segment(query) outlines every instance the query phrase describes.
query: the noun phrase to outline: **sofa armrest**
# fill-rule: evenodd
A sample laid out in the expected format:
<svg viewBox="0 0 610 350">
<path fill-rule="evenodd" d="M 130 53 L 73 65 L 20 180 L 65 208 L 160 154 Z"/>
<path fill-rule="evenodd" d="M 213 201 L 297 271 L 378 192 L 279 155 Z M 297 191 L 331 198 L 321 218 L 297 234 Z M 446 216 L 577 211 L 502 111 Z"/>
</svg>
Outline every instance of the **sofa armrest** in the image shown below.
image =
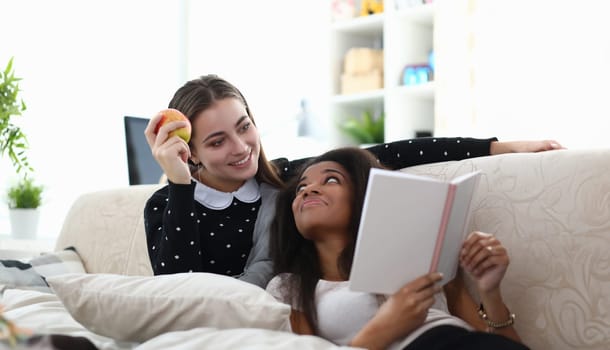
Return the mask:
<svg viewBox="0 0 610 350">
<path fill-rule="evenodd" d="M 83 194 L 74 202 L 65 219 L 56 246 L 56 251 L 71 246 L 75 247 L 82 260 L 88 273 L 112 273 L 128 275 L 153 275 L 148 255 L 143 220 L 143 213 L 145 202 L 161 185 L 136 185 L 126 187 Z"/>
</svg>

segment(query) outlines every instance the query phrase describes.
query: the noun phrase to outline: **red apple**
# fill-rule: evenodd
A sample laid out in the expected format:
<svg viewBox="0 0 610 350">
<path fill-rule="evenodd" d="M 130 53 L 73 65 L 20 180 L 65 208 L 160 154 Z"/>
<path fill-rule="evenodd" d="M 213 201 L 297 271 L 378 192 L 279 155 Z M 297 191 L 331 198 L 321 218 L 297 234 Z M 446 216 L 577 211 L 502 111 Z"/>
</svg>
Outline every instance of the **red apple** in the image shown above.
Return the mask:
<svg viewBox="0 0 610 350">
<path fill-rule="evenodd" d="M 159 128 L 168 122 L 175 121 L 184 121 L 188 122 L 188 126 L 176 129 L 169 133 L 169 137 L 178 136 L 188 143 L 190 141 L 191 133 L 191 125 L 187 117 L 181 112 L 176 109 L 170 108 L 161 111 L 162 117 L 156 126 L 154 132 L 158 133 Z"/>
</svg>

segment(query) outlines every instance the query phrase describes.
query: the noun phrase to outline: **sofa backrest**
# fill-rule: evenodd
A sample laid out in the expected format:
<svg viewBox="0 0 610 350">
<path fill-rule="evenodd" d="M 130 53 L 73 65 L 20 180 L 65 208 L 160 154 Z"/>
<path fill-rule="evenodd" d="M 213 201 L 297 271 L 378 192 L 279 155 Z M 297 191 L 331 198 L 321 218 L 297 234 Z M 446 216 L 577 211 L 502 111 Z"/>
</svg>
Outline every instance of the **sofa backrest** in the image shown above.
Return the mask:
<svg viewBox="0 0 610 350">
<path fill-rule="evenodd" d="M 524 154 L 509 154 L 417 166 L 401 170 L 406 172 L 446 179 L 475 170 L 481 170 L 483 174 L 472 204 L 474 208 L 470 229 L 495 234 L 508 249 L 511 262 L 502 286 L 505 302 L 517 316 L 515 326 L 525 343 L 533 349 L 610 349 L 610 232 L 610 149 L 593 150 L 566 150 Z M 152 273 L 147 252 L 143 221 L 143 210 L 145 202 L 160 185 L 140 185 L 82 195 L 74 204 L 67 216 L 57 244 L 57 250 L 73 245 L 81 255 L 88 273 L 114 273 L 132 275 L 148 275 Z"/>
<path fill-rule="evenodd" d="M 427 165 L 405 169 L 406 172 L 446 179 L 474 170 L 481 170 L 483 174 L 473 201 L 474 210 L 469 231 L 476 230 L 495 234 L 508 250 L 511 262 L 501 287 L 505 302 L 516 315 L 515 327 L 525 343 L 533 349 L 580 349 L 610 349 L 610 149 L 592 150 L 565 150 L 525 154 L 511 154 Z"/>
</svg>

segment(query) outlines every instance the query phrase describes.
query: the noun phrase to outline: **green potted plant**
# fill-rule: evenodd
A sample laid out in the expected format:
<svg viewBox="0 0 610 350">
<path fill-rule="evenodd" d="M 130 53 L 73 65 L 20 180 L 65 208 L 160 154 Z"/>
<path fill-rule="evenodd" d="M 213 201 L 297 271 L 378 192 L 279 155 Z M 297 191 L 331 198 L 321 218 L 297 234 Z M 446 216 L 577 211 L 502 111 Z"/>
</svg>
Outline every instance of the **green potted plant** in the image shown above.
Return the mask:
<svg viewBox="0 0 610 350">
<path fill-rule="evenodd" d="M 8 204 L 10 209 L 20 208 L 25 209 L 34 209 L 40 206 L 42 198 L 43 186 L 34 184 L 33 180 L 25 176 L 14 185 L 7 190 Z"/>
<path fill-rule="evenodd" d="M 29 164 L 26 152 L 28 145 L 26 136 L 18 125 L 13 122 L 13 118 L 22 114 L 26 109 L 26 105 L 18 95 L 20 91 L 19 84 L 20 78 L 15 77 L 13 69 L 13 57 L 4 70 L 0 72 L 0 156 L 8 155 L 11 162 L 20 178 L 17 182 L 9 186 L 7 193 L 7 197 L 9 209 L 9 218 L 11 226 L 11 233 L 15 236 L 30 237 L 36 234 L 39 214 L 39 208 L 42 198 L 43 187 L 35 184 L 28 174 L 33 172 L 33 168 Z"/>
<path fill-rule="evenodd" d="M 356 117 L 351 117 L 347 119 L 341 124 L 339 126 L 340 130 L 354 141 L 360 145 L 384 143 L 384 115 L 383 113 L 374 118 L 372 112 L 365 110 L 360 118 Z"/>
<path fill-rule="evenodd" d="M 11 227 L 11 232 L 13 236 L 21 238 L 30 238 L 36 235 L 38 225 L 39 215 L 39 209 L 42 199 L 43 186 L 35 184 L 31 178 L 25 176 L 8 188 L 7 195 L 9 210 L 9 216 Z"/>
</svg>

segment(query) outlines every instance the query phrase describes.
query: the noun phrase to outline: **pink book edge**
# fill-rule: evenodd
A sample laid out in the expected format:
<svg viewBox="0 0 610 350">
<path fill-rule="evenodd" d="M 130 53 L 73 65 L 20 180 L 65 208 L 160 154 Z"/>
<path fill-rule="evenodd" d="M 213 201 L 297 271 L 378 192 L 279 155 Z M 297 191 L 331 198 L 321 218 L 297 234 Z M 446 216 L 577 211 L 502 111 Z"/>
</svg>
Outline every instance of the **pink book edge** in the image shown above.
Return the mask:
<svg viewBox="0 0 610 350">
<path fill-rule="evenodd" d="M 449 184 L 448 191 L 444 207 L 440 226 L 435 245 L 434 252 L 432 259 L 430 270 L 429 272 L 435 272 L 438 267 L 438 263 L 440 259 L 440 255 L 443 244 L 448 223 L 457 186 L 454 184 Z"/>
</svg>

